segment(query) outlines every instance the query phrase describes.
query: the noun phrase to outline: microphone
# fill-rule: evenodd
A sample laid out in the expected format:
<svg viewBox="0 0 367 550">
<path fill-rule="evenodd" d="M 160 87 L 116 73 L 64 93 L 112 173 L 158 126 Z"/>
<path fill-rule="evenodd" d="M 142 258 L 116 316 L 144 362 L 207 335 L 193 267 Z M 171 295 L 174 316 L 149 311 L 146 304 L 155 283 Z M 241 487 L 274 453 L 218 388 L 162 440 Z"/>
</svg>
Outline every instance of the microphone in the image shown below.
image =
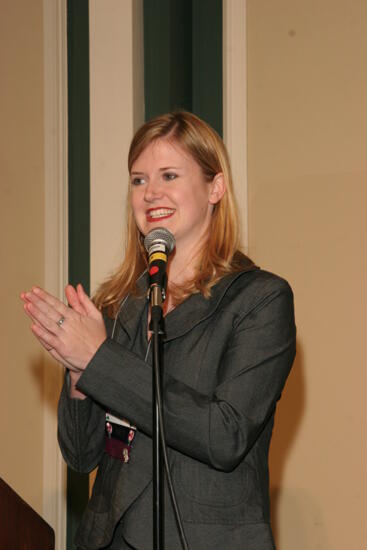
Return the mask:
<svg viewBox="0 0 367 550">
<path fill-rule="evenodd" d="M 166 269 L 168 257 L 175 247 L 175 239 L 171 232 L 164 228 L 155 228 L 147 234 L 144 240 L 144 245 L 149 257 L 149 265 L 150 289 L 149 293 L 152 306 L 161 306 L 165 299 L 165 292 L 167 280 L 166 273 Z"/>
</svg>

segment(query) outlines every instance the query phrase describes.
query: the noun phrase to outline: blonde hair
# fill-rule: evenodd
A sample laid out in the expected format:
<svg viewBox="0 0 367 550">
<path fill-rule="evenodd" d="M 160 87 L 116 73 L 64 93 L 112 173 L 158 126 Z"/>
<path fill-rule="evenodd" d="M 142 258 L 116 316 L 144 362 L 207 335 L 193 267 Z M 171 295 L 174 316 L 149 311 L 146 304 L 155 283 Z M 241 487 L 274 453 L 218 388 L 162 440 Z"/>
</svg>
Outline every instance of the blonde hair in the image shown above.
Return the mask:
<svg viewBox="0 0 367 550">
<path fill-rule="evenodd" d="M 201 168 L 205 178 L 210 181 L 219 173 L 223 174 L 226 187 L 226 192 L 214 208 L 209 233 L 200 253 L 200 268 L 193 279 L 189 281 L 182 287 L 175 289 L 173 298 L 176 305 L 191 294 L 201 292 L 205 297 L 209 297 L 211 289 L 223 276 L 229 273 L 239 271 L 243 268 L 243 255 L 239 251 L 239 230 L 237 209 L 235 202 L 230 164 L 227 151 L 222 140 L 212 128 L 199 118 L 191 113 L 180 111 L 158 116 L 144 124 L 136 133 L 131 143 L 128 158 L 129 174 L 134 163 L 147 146 L 158 139 L 169 139 L 188 151 Z M 109 315 L 114 316 L 123 297 L 130 293 L 137 296 L 138 292 L 136 284 L 138 278 L 147 266 L 147 256 L 143 245 L 144 237 L 137 228 L 129 199 L 127 205 L 127 225 L 124 261 L 111 278 L 101 285 L 94 298 L 97 307 L 106 308 Z"/>
</svg>

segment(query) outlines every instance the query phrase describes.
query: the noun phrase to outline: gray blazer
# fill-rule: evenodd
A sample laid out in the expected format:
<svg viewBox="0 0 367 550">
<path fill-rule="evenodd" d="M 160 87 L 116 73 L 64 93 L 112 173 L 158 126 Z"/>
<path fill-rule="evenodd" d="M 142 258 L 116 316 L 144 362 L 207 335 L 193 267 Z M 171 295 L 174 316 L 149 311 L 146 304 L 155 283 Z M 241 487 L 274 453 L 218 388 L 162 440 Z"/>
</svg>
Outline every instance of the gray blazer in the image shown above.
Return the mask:
<svg viewBox="0 0 367 550">
<path fill-rule="evenodd" d="M 276 406 L 295 356 L 295 331 L 292 291 L 285 280 L 257 268 L 248 260 L 244 260 L 243 272 L 224 277 L 214 288 L 210 300 L 196 293 L 167 315 L 164 348 L 164 414 L 169 457 L 176 494 L 191 550 L 214 550 L 226 548 L 236 550 L 272 550 L 274 546 L 270 525 L 268 468 L 268 452 Z M 80 378 L 78 388 L 89 396 L 85 401 L 69 399 L 66 384 L 62 391 L 59 407 L 59 442 L 65 460 L 75 471 L 88 472 L 99 465 L 92 496 L 76 537 L 77 547 L 96 550 L 111 543 L 117 524 L 128 544 L 139 550 L 150 550 L 152 546 L 152 423 L 151 352 L 147 354 L 146 318 L 147 308 L 146 299 L 129 296 L 118 315 L 115 334 L 103 343 Z M 106 408 L 131 421 L 138 428 L 129 464 L 124 464 L 104 453 L 104 425 Z M 166 495 L 166 550 L 178 550 L 180 546 L 169 496 Z M 111 334 L 112 322 L 106 320 L 107 330 Z M 148 278 L 142 277 L 141 286 L 146 287 Z"/>
</svg>

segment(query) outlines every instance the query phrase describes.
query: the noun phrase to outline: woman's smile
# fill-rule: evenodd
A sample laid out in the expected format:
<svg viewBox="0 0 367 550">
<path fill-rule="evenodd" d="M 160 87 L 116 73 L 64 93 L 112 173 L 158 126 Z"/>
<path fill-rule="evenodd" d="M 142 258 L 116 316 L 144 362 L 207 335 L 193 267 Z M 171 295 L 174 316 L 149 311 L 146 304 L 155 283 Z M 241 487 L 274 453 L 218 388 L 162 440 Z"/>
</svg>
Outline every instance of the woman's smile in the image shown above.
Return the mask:
<svg viewBox="0 0 367 550">
<path fill-rule="evenodd" d="M 161 220 L 170 218 L 175 212 L 175 209 L 172 209 L 164 207 L 157 207 L 155 208 L 151 208 L 147 210 L 146 214 L 146 218 L 148 222 L 161 221 Z"/>
</svg>

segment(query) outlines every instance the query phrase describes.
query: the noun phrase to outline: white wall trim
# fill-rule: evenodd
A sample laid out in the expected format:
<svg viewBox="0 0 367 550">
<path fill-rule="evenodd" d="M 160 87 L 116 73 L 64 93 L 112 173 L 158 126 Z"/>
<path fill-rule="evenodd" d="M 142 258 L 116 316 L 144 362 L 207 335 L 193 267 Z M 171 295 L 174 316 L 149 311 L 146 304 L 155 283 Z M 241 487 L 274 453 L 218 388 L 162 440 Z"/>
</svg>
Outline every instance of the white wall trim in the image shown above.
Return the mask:
<svg viewBox="0 0 367 550">
<path fill-rule="evenodd" d="M 68 262 L 67 199 L 67 41 L 66 0 L 44 0 L 43 5 L 44 27 L 44 148 L 45 192 L 44 244 L 45 248 L 45 288 L 61 298 L 67 279 Z M 63 377 L 63 369 L 47 356 L 45 355 L 44 372 L 43 472 L 43 517 L 55 530 L 55 550 L 64 550 L 66 545 L 66 468 L 57 444 L 57 403 Z"/>
<path fill-rule="evenodd" d="M 143 0 L 110 0 L 106 4 L 98 0 L 89 0 L 90 58 L 90 194 L 91 216 L 91 236 L 90 285 L 92 294 L 99 285 L 120 264 L 122 256 L 128 179 L 127 159 L 130 142 L 137 127 L 144 122 L 143 39 Z"/>
<path fill-rule="evenodd" d="M 248 251 L 248 191 L 247 168 L 247 59 L 246 28 L 246 0 L 223 0 L 223 116 L 224 140 L 230 154 L 234 185 L 240 214 L 242 235 L 242 243 L 246 252 Z"/>
</svg>

